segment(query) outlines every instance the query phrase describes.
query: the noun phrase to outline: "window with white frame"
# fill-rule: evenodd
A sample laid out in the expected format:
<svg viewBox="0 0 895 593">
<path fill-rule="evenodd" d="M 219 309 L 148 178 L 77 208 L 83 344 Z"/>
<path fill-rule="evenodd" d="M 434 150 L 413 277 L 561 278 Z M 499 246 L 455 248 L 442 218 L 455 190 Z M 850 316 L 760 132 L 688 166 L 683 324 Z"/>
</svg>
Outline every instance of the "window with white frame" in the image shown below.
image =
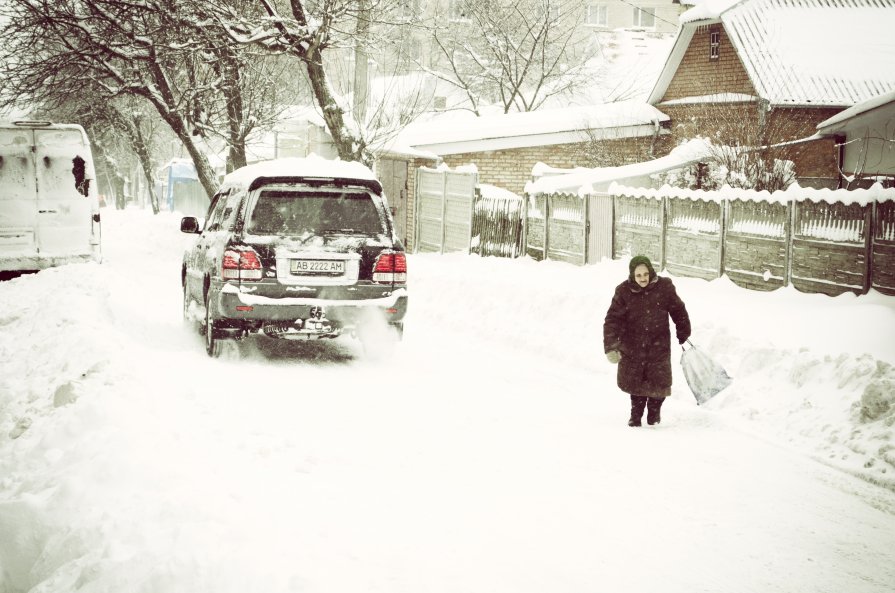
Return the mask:
<svg viewBox="0 0 895 593">
<path fill-rule="evenodd" d="M 586 7 L 586 12 L 585 23 L 590 26 L 608 27 L 608 5 L 602 4 L 588 4 Z"/>
<path fill-rule="evenodd" d="M 654 11 L 637 7 L 634 7 L 634 26 L 642 28 L 655 28 L 655 15 Z"/>
<path fill-rule="evenodd" d="M 710 33 L 710 59 L 718 59 L 720 54 L 720 41 L 721 36 L 719 31 L 715 31 Z"/>
</svg>

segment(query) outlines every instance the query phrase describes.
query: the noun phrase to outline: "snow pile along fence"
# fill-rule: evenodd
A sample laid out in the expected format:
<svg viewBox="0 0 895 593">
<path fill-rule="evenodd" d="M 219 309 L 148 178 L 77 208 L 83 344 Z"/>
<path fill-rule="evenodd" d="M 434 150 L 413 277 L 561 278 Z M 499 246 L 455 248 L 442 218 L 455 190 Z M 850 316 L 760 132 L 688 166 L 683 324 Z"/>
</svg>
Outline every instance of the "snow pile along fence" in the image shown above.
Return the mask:
<svg viewBox="0 0 895 593">
<path fill-rule="evenodd" d="M 725 188 L 718 191 L 687 190 L 668 187 L 657 189 L 633 188 L 613 184 L 610 190 L 614 204 L 613 235 L 613 257 L 620 258 L 639 253 L 647 254 L 671 273 L 710 279 L 726 275 L 737 284 L 751 289 L 770 290 L 790 284 L 803 291 L 835 295 L 850 291 L 861 295 L 872 289 L 895 296 L 895 189 L 819 190 L 796 187 L 773 193 Z"/>
</svg>

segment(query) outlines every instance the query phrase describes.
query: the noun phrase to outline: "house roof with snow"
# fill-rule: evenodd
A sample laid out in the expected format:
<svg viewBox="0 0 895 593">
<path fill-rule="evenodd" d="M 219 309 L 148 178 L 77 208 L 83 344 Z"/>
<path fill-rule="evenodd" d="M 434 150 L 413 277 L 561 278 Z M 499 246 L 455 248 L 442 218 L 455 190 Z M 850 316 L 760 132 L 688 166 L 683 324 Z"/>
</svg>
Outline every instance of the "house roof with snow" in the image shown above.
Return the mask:
<svg viewBox="0 0 895 593">
<path fill-rule="evenodd" d="M 659 103 L 669 86 L 695 33 L 707 25 L 722 24 L 758 95 L 776 106 L 850 106 L 895 88 L 895 0 L 707 0 L 684 13 L 680 18 L 681 29 L 648 100 L 652 104 Z"/>
<path fill-rule="evenodd" d="M 846 133 L 855 129 L 873 128 L 884 129 L 887 122 L 895 121 L 895 90 L 882 94 L 857 104 L 818 124 L 817 127 L 819 135 L 826 136 Z"/>
<path fill-rule="evenodd" d="M 429 120 L 416 122 L 405 129 L 397 140 L 400 144 L 438 155 L 454 154 L 582 142 L 588 140 L 588 131 L 598 131 L 599 139 L 608 139 L 649 136 L 658 132 L 661 123 L 670 118 L 651 105 L 641 102 L 618 102 L 602 105 L 556 109 L 544 109 L 531 112 L 490 115 L 479 117 L 471 115 L 463 117 L 453 113 Z"/>
</svg>

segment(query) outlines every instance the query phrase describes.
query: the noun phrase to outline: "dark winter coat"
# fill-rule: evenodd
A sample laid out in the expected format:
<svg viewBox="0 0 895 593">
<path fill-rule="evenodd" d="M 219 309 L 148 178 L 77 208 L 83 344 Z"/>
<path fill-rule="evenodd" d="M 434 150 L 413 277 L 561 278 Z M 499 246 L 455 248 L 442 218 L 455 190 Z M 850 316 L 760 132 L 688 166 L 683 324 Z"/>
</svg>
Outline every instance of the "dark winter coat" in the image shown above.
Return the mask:
<svg viewBox="0 0 895 593">
<path fill-rule="evenodd" d="M 678 296 L 672 281 L 668 278 L 655 276 L 650 267 L 653 277 L 648 285 L 642 288 L 633 280 L 633 276 L 616 287 L 612 301 L 604 322 L 604 351 L 609 352 L 615 350 L 620 352 L 621 359 L 618 365 L 617 384 L 622 391 L 632 395 L 654 397 L 667 397 L 671 394 L 672 377 L 669 315 L 675 324 L 677 341 L 682 344 L 689 338 L 691 330 L 690 321 L 685 305 Z"/>
</svg>

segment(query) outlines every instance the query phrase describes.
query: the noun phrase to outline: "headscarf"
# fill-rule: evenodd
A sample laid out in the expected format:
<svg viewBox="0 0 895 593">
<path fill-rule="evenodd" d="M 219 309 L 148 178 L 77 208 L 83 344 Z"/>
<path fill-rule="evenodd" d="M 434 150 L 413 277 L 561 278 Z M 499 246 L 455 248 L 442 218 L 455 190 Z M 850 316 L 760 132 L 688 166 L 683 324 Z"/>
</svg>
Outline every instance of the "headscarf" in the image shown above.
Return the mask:
<svg viewBox="0 0 895 593">
<path fill-rule="evenodd" d="M 647 256 L 641 255 L 637 255 L 630 260 L 629 267 L 629 279 L 631 282 L 635 282 L 634 276 L 635 270 L 639 265 L 644 265 L 648 268 L 651 282 L 656 279 L 657 276 L 651 262 Z"/>
</svg>

